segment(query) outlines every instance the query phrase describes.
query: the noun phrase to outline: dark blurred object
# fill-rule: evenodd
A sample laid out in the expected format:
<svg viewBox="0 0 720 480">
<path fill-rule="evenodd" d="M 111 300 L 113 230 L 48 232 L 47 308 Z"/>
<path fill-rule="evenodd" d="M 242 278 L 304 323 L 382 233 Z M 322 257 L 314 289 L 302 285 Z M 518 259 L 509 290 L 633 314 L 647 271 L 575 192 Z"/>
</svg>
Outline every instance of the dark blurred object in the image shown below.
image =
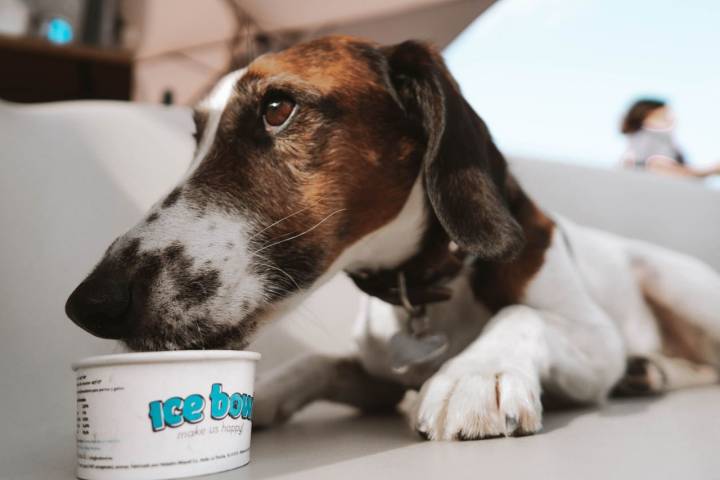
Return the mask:
<svg viewBox="0 0 720 480">
<path fill-rule="evenodd" d="M 24 0 L 29 9 L 31 16 L 31 25 L 28 33 L 33 36 L 39 37 L 51 42 L 59 44 L 66 44 L 75 42 L 82 37 L 84 26 L 83 18 L 86 4 L 86 0 Z"/>
<path fill-rule="evenodd" d="M 132 65 L 130 53 L 115 48 L 118 37 L 118 0 L 25 0 L 31 19 L 28 31 L 32 36 L 0 36 L 0 63 L 3 67 L 3 74 L 0 78 L 0 99 L 21 102 L 39 102 L 84 99 L 110 99 L 127 100 L 131 99 Z"/>
<path fill-rule="evenodd" d="M 118 9 L 118 0 L 87 0 L 85 9 L 84 22 L 83 43 L 93 45 L 104 47 L 113 47 L 117 45 L 119 28 Z"/>
<path fill-rule="evenodd" d="M 118 42 L 118 0 L 24 0 L 31 14 L 32 24 L 29 33 L 36 36 L 57 44 L 78 43 L 94 46 L 115 47 Z"/>
<path fill-rule="evenodd" d="M 69 45 L 55 45 L 43 40 L 34 38 L 0 36 L 0 64 L 4 73 L 0 76 L 0 98 L 11 101 L 22 102 L 40 102 L 82 99 L 106 99 L 127 100 L 131 99 L 132 75 L 132 59 L 130 53 L 122 50 L 98 48 L 73 44 Z"/>
<path fill-rule="evenodd" d="M 162 104 L 167 105 L 173 105 L 174 103 L 174 96 L 173 91 L 168 89 L 164 91 L 162 99 Z"/>
</svg>

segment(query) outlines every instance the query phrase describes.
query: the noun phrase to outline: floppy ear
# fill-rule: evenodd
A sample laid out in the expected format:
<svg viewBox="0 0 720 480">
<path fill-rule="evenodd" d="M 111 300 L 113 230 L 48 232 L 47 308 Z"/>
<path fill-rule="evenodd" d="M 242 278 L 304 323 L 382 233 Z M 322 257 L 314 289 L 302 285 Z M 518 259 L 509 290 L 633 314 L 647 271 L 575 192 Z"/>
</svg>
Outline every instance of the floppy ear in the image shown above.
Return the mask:
<svg viewBox="0 0 720 480">
<path fill-rule="evenodd" d="M 383 49 L 389 64 L 389 78 L 398 99 L 408 115 L 415 116 L 421 121 L 427 142 L 423 165 L 425 186 L 429 201 L 441 224 L 452 240 L 465 250 L 485 259 L 494 260 L 508 259 L 519 253 L 524 243 L 523 231 L 509 211 L 506 199 L 507 166 L 504 159 L 492 141 L 487 127 L 462 96 L 439 54 L 423 44 L 410 41 Z"/>
</svg>

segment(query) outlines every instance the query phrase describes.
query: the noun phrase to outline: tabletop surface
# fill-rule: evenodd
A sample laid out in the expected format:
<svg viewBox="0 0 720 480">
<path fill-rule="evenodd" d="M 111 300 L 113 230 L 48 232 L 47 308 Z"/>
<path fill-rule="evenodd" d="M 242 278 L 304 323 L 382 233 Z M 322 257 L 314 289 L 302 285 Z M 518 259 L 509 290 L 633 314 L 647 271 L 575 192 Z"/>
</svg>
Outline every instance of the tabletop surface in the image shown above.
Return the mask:
<svg viewBox="0 0 720 480">
<path fill-rule="evenodd" d="M 318 404 L 307 409 L 288 425 L 272 430 L 253 432 L 252 459 L 247 467 L 201 478 L 210 480 L 293 479 L 323 479 L 388 478 L 401 479 L 440 478 L 450 474 L 455 478 L 507 478 L 601 479 L 674 478 L 718 478 L 720 470 L 720 387 L 710 387 L 672 393 L 660 398 L 614 400 L 601 407 L 546 413 L 544 431 L 536 436 L 467 442 L 424 442 L 414 435 L 399 416 L 370 417 L 357 415 L 351 409 L 327 404 Z M 48 425 L 33 425 L 32 442 L 23 441 L 28 432 L 3 432 L 0 448 L 0 478 L 18 480 L 73 479 L 74 440 L 72 431 L 55 431 Z"/>
</svg>

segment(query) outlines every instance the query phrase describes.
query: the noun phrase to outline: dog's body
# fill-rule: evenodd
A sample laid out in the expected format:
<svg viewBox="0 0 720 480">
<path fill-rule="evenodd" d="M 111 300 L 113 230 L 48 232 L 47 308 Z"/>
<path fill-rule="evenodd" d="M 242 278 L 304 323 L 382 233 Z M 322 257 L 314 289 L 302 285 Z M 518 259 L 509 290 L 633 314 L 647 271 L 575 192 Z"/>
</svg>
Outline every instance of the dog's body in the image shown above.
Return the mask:
<svg viewBox="0 0 720 480">
<path fill-rule="evenodd" d="M 137 226 L 110 247 L 105 258 L 69 299 L 66 311 L 74 321 L 96 335 L 122 339 L 135 349 L 217 348 L 244 347 L 259 324 L 296 303 L 340 270 L 348 273 L 369 294 L 357 325 L 358 355 L 340 360 L 315 355 L 282 369 L 259 382 L 254 423 L 267 425 L 282 421 L 314 399 L 330 399 L 369 409 L 394 407 L 408 389 L 421 389 L 410 418 L 417 431 L 434 440 L 534 433 L 541 428 L 541 393 L 573 402 L 600 402 L 612 391 L 636 395 L 716 382 L 720 358 L 720 276 L 698 261 L 658 247 L 582 227 L 544 213 L 526 195 L 510 173 L 481 120 L 465 102 L 437 53 L 413 41 L 387 48 L 352 39 L 333 36 L 259 58 L 247 69 L 227 76 L 197 111 L 198 147 L 189 175 Z"/>
<path fill-rule="evenodd" d="M 574 224 L 566 219 L 556 219 L 550 246 L 545 253 L 542 267 L 529 281 L 518 303 L 494 311 L 479 301 L 472 288 L 473 267 L 467 267 L 451 282 L 452 300 L 427 306 L 431 332 L 445 332 L 451 341 L 444 353 L 400 372 L 393 365 L 392 337 L 404 329 L 407 315 L 404 309 L 367 296 L 355 327 L 359 365 L 372 376 L 411 389 L 423 388 L 409 419 L 417 430 L 432 439 L 461 439 L 532 433 L 541 429 L 541 392 L 563 401 L 578 403 L 602 403 L 614 387 L 620 394 L 640 395 L 717 382 L 720 363 L 720 322 L 717 314 L 720 303 L 711 293 L 720 289 L 718 273 L 693 258 L 649 244 Z M 314 399 L 342 400 L 363 408 L 377 408 L 375 396 L 393 389 L 361 377 L 347 394 L 338 373 L 348 368 L 346 361 L 314 356 L 275 371 L 259 385 L 257 423 L 267 425 L 282 421 Z M 400 398 L 389 394 L 391 404 Z"/>
</svg>

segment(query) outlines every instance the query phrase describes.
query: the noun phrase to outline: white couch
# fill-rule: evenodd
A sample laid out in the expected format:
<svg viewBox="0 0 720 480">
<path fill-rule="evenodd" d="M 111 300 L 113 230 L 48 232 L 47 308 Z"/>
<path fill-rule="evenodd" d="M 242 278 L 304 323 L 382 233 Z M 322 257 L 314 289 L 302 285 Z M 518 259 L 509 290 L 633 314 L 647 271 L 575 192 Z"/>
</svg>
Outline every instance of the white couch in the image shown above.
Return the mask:
<svg viewBox="0 0 720 480">
<path fill-rule="evenodd" d="M 74 451 L 74 379 L 69 362 L 87 355 L 117 351 L 115 343 L 93 338 L 73 325 L 63 314 L 64 299 L 98 259 L 110 241 L 138 220 L 143 211 L 178 180 L 192 155 L 191 122 L 187 109 L 104 102 L 81 102 L 26 106 L 0 103 L 0 263 L 3 272 L 0 295 L 0 479 L 73 479 Z M 398 418 L 356 418 L 348 409 L 323 405 L 306 410 L 296 421 L 278 430 L 255 434 L 252 463 L 248 467 L 211 478 L 269 478 L 282 475 L 292 478 L 480 478 L 488 476 L 550 478 L 716 478 L 720 473 L 717 445 L 720 440 L 720 387 L 675 393 L 660 399 L 613 401 L 601 408 L 547 414 L 543 434 L 528 438 L 462 443 L 421 443 Z M 576 220 L 635 237 L 647 239 L 694 254 L 720 269 L 720 193 L 678 180 L 617 171 L 603 171 L 553 163 L 514 160 L 511 166 L 531 194 L 544 206 Z M 310 349 L 341 353 L 351 349 L 350 328 L 358 299 L 350 281 L 340 276 L 321 289 L 293 315 L 266 330 L 252 347 L 264 354 L 261 371 Z"/>
</svg>

